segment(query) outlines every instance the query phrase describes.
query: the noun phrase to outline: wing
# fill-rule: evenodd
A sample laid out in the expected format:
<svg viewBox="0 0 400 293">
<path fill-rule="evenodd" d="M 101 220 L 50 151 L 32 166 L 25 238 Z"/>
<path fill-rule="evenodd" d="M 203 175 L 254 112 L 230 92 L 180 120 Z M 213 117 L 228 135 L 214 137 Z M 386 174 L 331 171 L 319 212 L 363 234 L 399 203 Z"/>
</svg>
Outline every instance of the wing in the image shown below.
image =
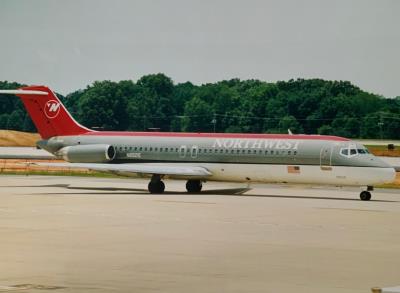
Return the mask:
<svg viewBox="0 0 400 293">
<path fill-rule="evenodd" d="M 196 166 L 168 166 L 164 165 L 142 164 L 112 164 L 90 163 L 33 163 L 32 165 L 55 167 L 77 168 L 82 169 L 88 169 L 98 171 L 114 173 L 128 173 L 147 174 L 170 175 L 178 176 L 199 177 L 208 177 L 213 174 L 204 167 Z"/>
</svg>

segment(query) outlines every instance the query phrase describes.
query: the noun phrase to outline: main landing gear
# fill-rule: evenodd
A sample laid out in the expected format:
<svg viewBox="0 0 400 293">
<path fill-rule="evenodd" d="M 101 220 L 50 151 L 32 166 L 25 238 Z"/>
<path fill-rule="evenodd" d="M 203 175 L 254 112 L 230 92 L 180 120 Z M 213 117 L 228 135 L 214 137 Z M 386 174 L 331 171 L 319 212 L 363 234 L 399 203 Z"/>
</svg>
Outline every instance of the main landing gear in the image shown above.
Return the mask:
<svg viewBox="0 0 400 293">
<path fill-rule="evenodd" d="M 165 184 L 161 180 L 161 176 L 159 175 L 153 175 L 150 182 L 149 181 L 148 188 L 149 192 L 153 194 L 160 194 L 164 192 L 165 188 Z"/>
<path fill-rule="evenodd" d="M 370 191 L 373 191 L 373 186 L 368 186 L 366 191 L 362 191 L 360 194 L 360 199 L 363 201 L 369 201 L 371 199 L 371 195 Z"/>
<path fill-rule="evenodd" d="M 153 175 L 148 185 L 148 191 L 152 194 L 159 194 L 163 193 L 165 189 L 165 185 L 163 181 L 161 180 L 163 176 L 159 175 Z M 199 180 L 188 180 L 186 184 L 186 189 L 188 193 L 197 193 L 201 191 L 202 187 L 202 182 Z"/>
<path fill-rule="evenodd" d="M 188 180 L 186 184 L 186 188 L 189 193 L 197 193 L 201 191 L 202 187 L 202 182 L 199 180 Z"/>
</svg>

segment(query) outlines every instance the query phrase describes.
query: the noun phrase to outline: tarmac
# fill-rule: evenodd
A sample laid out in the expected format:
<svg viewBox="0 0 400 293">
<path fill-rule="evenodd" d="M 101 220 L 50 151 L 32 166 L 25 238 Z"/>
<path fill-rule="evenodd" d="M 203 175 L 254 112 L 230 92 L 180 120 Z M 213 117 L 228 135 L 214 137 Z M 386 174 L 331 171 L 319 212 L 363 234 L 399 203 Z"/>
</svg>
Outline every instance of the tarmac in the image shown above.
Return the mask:
<svg viewBox="0 0 400 293">
<path fill-rule="evenodd" d="M 1 175 L 0 182 L 0 292 L 41 292 L 55 290 L 59 292 L 272 292 L 364 293 L 371 292 L 371 287 L 400 286 L 400 190 L 380 189 L 374 191 L 372 200 L 368 202 L 359 201 L 359 188 L 311 187 L 307 186 L 255 185 L 249 190 L 242 184 L 208 182 L 204 186 L 205 192 L 198 194 L 184 193 L 184 181 L 166 180 L 166 194 L 153 196 L 146 192 L 147 179 L 115 179 L 47 176 Z"/>
</svg>

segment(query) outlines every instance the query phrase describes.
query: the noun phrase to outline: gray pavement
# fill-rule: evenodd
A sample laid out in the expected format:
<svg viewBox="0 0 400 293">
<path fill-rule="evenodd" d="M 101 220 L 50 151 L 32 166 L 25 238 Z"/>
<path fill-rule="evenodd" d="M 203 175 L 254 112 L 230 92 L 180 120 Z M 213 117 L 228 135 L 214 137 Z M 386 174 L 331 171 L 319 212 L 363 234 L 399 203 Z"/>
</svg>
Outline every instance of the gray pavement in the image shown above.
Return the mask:
<svg viewBox="0 0 400 293">
<path fill-rule="evenodd" d="M 34 147 L 0 147 L 0 159 L 51 159 L 55 159 L 55 156 L 48 152 L 42 149 L 38 149 Z"/>
<path fill-rule="evenodd" d="M 184 181 L 166 181 L 168 193 L 161 195 L 150 195 L 145 192 L 147 179 L 114 179 L 38 176 L 2 176 L 0 180 L 0 292 L 23 290 L 38 292 L 55 289 L 59 292 L 294 292 L 335 292 L 352 293 L 370 292 L 371 286 L 387 287 L 400 285 L 400 192 L 396 190 L 376 190 L 371 202 L 358 201 L 359 189 L 272 185 L 254 185 L 252 190 L 240 195 L 243 184 L 211 183 L 204 184 L 208 192 L 194 195 L 184 194 Z"/>
</svg>

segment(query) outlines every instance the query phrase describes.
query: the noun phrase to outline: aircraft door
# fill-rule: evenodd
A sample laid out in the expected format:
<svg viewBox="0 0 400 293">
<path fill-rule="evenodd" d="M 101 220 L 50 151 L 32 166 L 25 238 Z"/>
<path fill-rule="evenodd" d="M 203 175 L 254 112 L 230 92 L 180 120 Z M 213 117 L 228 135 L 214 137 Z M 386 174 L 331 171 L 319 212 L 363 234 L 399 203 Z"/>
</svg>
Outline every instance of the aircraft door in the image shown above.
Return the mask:
<svg viewBox="0 0 400 293">
<path fill-rule="evenodd" d="M 179 157 L 181 158 L 185 158 L 186 156 L 186 146 L 181 146 L 179 152 Z"/>
<path fill-rule="evenodd" d="M 320 155 L 320 166 L 331 166 L 332 156 L 332 147 L 330 146 L 324 146 L 321 148 Z"/>
<path fill-rule="evenodd" d="M 191 151 L 191 157 L 193 158 L 197 158 L 198 152 L 198 146 L 192 146 Z"/>
</svg>

